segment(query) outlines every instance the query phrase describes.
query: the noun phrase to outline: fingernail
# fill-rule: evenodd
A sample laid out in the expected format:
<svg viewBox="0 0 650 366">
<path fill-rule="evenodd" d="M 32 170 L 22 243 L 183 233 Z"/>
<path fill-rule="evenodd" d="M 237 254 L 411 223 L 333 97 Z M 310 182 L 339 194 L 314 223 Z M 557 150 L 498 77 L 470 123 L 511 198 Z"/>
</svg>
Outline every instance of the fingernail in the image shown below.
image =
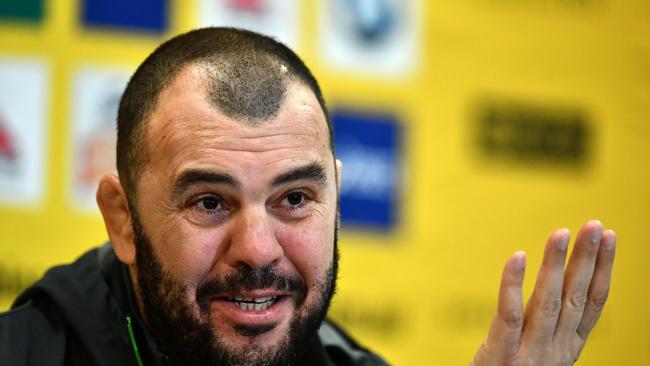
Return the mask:
<svg viewBox="0 0 650 366">
<path fill-rule="evenodd" d="M 590 239 L 593 245 L 596 245 L 600 242 L 603 232 L 602 226 L 590 234 Z"/>
<path fill-rule="evenodd" d="M 515 258 L 514 263 L 514 267 L 519 270 L 524 269 L 526 264 L 526 258 L 525 253 L 520 251 L 521 252 L 517 252 Z"/>
<path fill-rule="evenodd" d="M 598 219 L 593 219 L 588 222 L 593 223 L 597 224 L 595 225 L 601 225 L 602 227 L 602 222 Z"/>
<path fill-rule="evenodd" d="M 561 251 L 566 251 L 568 247 L 570 238 L 570 234 L 569 230 L 565 228 L 560 230 L 563 234 L 562 238 L 557 242 L 557 248 Z"/>
<path fill-rule="evenodd" d="M 614 234 L 607 239 L 603 244 L 604 250 L 610 251 L 614 251 L 616 246 L 616 239 L 615 235 L 612 230 L 612 234 Z"/>
</svg>

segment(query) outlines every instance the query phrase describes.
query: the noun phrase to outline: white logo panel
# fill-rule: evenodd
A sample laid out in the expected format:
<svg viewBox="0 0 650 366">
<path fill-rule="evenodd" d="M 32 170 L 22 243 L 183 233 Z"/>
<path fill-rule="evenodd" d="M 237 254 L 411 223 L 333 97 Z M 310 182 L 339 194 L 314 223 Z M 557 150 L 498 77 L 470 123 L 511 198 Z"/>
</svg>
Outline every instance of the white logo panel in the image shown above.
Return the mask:
<svg viewBox="0 0 650 366">
<path fill-rule="evenodd" d="M 42 199 L 45 183 L 45 153 L 47 149 L 45 136 L 47 128 L 46 118 L 48 111 L 48 71 L 44 62 L 38 59 L 22 59 L 7 57 L 0 57 L 0 202 L 11 204 L 22 204 L 31 205 L 36 204 Z"/>
<path fill-rule="evenodd" d="M 383 76 L 403 76 L 414 68 L 417 59 L 418 35 L 418 15 L 417 2 L 413 0 L 329 0 L 322 1 L 320 38 L 323 56 L 328 63 L 340 70 Z"/>
<path fill-rule="evenodd" d="M 102 67 L 83 67 L 76 73 L 72 87 L 72 149 L 70 153 L 72 166 L 70 179 L 73 205 L 82 210 L 96 210 L 95 194 L 99 180 L 103 174 L 116 173 L 115 159 L 116 137 L 116 120 L 119 101 L 130 76 L 129 71 Z"/>
<path fill-rule="evenodd" d="M 298 44 L 298 22 L 299 12 L 297 0 L 200 0 L 198 4 L 198 20 L 200 26 L 227 26 L 247 29 L 273 37 L 295 50 Z"/>
</svg>

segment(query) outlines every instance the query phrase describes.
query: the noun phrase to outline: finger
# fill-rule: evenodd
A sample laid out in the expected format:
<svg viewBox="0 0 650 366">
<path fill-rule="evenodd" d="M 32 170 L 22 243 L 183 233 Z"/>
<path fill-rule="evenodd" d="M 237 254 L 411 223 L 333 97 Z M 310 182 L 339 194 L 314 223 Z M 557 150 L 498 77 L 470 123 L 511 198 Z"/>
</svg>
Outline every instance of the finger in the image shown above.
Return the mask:
<svg viewBox="0 0 650 366">
<path fill-rule="evenodd" d="M 616 234 L 611 230 L 606 230 L 603 234 L 598 253 L 593 278 L 590 285 L 587 298 L 588 298 L 584 313 L 577 330 L 578 335 L 585 341 L 601 314 L 609 292 L 612 271 L 615 254 L 616 242 Z"/>
<path fill-rule="evenodd" d="M 561 308 L 561 301 L 566 253 L 570 237 L 569 229 L 558 229 L 549 238 L 546 245 L 544 256 L 533 293 L 526 307 L 524 318 L 524 325 L 522 341 L 530 353 L 540 352 L 552 342 Z"/>
<path fill-rule="evenodd" d="M 589 287 L 593 277 L 596 260 L 603 231 L 603 226 L 597 219 L 584 224 L 577 236 L 576 242 L 567 266 L 562 299 L 562 308 L 555 335 L 558 340 L 562 342 L 574 336 L 584 312 Z"/>
<path fill-rule="evenodd" d="M 526 258 L 524 252 L 516 252 L 509 258 L 504 267 L 499 291 L 497 311 L 489 331 L 486 343 L 495 362 L 504 358 L 517 352 L 519 348 L 521 332 L 523 321 L 523 310 L 522 287 L 525 272 Z"/>
</svg>

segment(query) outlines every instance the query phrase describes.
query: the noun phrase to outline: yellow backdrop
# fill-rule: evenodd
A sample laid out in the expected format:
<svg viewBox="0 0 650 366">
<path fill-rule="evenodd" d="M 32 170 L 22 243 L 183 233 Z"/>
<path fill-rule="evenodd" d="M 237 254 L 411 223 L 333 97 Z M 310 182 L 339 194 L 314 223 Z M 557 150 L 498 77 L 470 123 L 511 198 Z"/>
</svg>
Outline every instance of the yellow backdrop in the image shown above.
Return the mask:
<svg viewBox="0 0 650 366">
<path fill-rule="evenodd" d="M 547 235 L 554 228 L 568 226 L 573 232 L 588 219 L 599 218 L 620 236 L 610 301 L 581 358 L 579 365 L 650 365 L 650 225 L 650 3 L 643 0 L 461 0 L 417 3 L 418 57 L 409 75 L 395 79 L 379 79 L 337 71 L 322 58 L 319 46 L 319 4 L 308 0 L 301 3 L 299 51 L 320 79 L 330 105 L 392 112 L 403 122 L 404 161 L 399 223 L 390 233 L 344 228 L 341 239 L 342 263 L 339 290 L 330 313 L 364 343 L 394 363 L 404 365 L 466 365 L 485 334 L 494 310 L 500 272 L 505 259 L 516 249 L 526 250 L 529 260 L 525 296 L 529 295 Z M 2 283 L 0 308 L 6 309 L 18 289 L 38 277 L 50 265 L 72 260 L 85 250 L 107 239 L 99 214 L 76 211 L 69 203 L 71 94 L 70 85 L 75 70 L 86 63 L 134 67 L 163 39 L 196 26 L 196 2 L 171 0 L 171 28 L 163 37 L 83 29 L 77 19 L 77 1 L 47 1 L 43 23 L 37 26 L 0 23 L 0 54 L 44 58 L 50 72 L 45 185 L 42 201 L 28 207 L 0 206 L 0 274 Z M 580 161 L 533 161 L 487 154 L 478 142 L 480 114 L 494 105 L 520 105 L 552 111 L 577 110 L 588 124 L 587 148 Z"/>
</svg>

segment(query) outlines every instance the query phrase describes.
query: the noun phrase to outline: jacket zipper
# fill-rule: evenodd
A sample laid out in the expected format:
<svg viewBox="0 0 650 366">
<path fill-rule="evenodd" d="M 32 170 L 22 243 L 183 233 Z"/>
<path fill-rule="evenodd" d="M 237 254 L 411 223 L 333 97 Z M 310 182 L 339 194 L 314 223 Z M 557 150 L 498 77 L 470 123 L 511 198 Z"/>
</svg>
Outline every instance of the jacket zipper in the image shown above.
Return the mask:
<svg viewBox="0 0 650 366">
<path fill-rule="evenodd" d="M 127 326 L 130 339 L 133 350 L 136 360 L 138 366 L 144 366 L 139 352 L 134 333 L 132 323 L 131 317 L 128 315 L 126 315 Z"/>
</svg>

